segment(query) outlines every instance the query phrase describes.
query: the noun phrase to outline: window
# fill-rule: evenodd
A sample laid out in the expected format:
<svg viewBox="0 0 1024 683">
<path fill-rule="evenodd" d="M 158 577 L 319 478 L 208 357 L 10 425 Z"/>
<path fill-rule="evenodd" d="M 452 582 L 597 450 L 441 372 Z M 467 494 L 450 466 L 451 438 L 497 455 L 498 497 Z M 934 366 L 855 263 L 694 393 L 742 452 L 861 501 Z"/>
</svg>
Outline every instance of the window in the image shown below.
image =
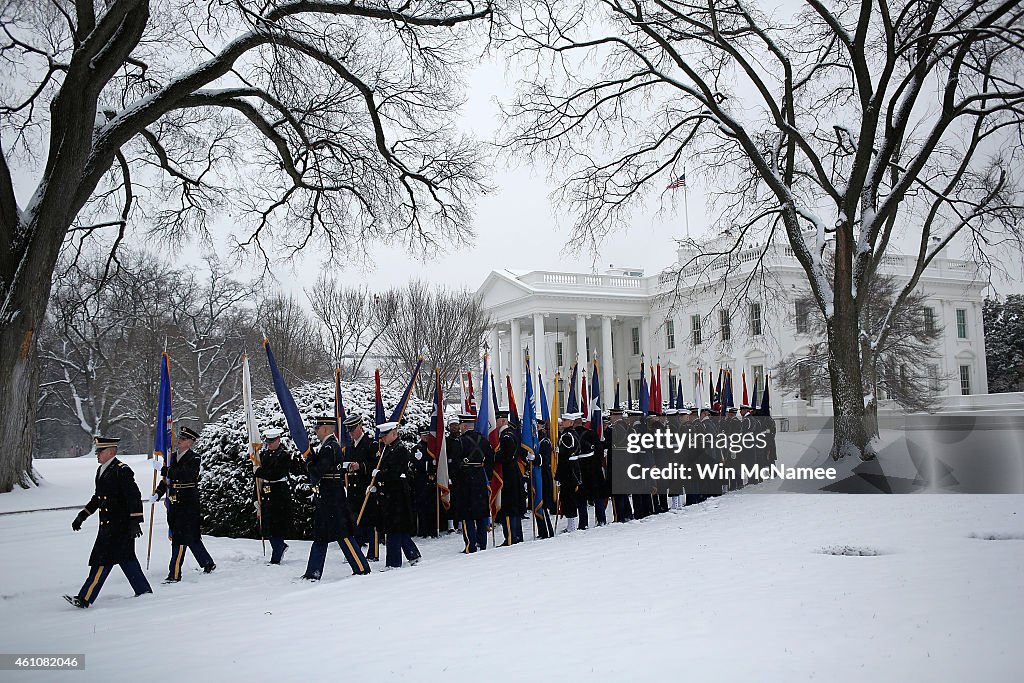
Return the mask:
<svg viewBox="0 0 1024 683">
<path fill-rule="evenodd" d="M 805 334 L 809 333 L 809 302 L 805 300 L 797 300 L 795 308 L 795 320 L 796 332 L 799 334 Z"/>
<path fill-rule="evenodd" d="M 957 337 L 960 339 L 968 339 L 967 326 L 967 313 L 966 309 L 956 309 L 956 315 Z"/>
<path fill-rule="evenodd" d="M 923 322 L 924 332 L 927 334 L 934 334 L 936 330 L 936 321 L 934 308 L 930 307 L 923 307 Z"/>
<path fill-rule="evenodd" d="M 556 360 L 556 367 L 560 368 L 564 365 L 563 350 L 563 344 L 561 341 L 557 341 L 555 346 Z"/>
<path fill-rule="evenodd" d="M 639 327 L 632 327 L 631 330 L 632 355 L 640 355 L 640 334 Z"/>
<path fill-rule="evenodd" d="M 674 320 L 668 319 L 665 324 L 667 349 L 671 350 L 675 348 Z"/>
<path fill-rule="evenodd" d="M 961 394 L 964 395 L 971 395 L 970 370 L 970 365 L 960 365 L 959 367 Z"/>
<path fill-rule="evenodd" d="M 633 389 L 632 394 L 634 402 L 634 406 L 639 404 L 640 390 L 640 379 L 634 379 L 629 381 L 631 381 Z"/>
<path fill-rule="evenodd" d="M 764 385 L 764 365 L 752 365 L 752 381 L 751 390 L 754 385 L 758 387 L 759 394 L 758 398 L 760 398 L 760 393 L 763 393 Z"/>
<path fill-rule="evenodd" d="M 799 367 L 799 376 L 800 398 L 806 400 L 809 404 L 813 405 L 812 393 L 812 380 L 811 369 L 807 363 L 801 363 Z"/>
<path fill-rule="evenodd" d="M 926 367 L 926 371 L 930 390 L 937 393 L 940 389 L 939 369 L 937 364 L 928 364 Z"/>
<path fill-rule="evenodd" d="M 760 336 L 762 333 L 762 328 L 761 307 L 760 303 L 749 303 L 749 312 L 750 332 L 751 336 Z"/>
<path fill-rule="evenodd" d="M 731 324 L 729 311 L 725 309 L 720 309 L 719 313 L 721 337 L 722 341 L 729 341 L 731 338 Z"/>
<path fill-rule="evenodd" d="M 696 346 L 701 344 L 701 319 L 699 314 L 691 315 L 692 345 Z"/>
</svg>

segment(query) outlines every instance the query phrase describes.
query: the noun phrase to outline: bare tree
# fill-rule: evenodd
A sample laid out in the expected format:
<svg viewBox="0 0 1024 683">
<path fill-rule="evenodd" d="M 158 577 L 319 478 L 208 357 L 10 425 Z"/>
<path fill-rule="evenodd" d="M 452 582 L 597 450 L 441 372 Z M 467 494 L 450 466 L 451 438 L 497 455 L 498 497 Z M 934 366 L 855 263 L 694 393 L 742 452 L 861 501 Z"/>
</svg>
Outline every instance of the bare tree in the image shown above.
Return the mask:
<svg viewBox="0 0 1024 683">
<path fill-rule="evenodd" d="M 383 321 L 379 318 L 373 295 L 364 287 L 349 287 L 340 283 L 338 279 L 325 273 L 320 276 L 312 288 L 305 291 L 314 315 L 323 323 L 321 330 L 326 353 L 347 380 L 365 377 L 364 364 L 368 355 L 379 337 L 388 326 L 387 315 Z"/>
<path fill-rule="evenodd" d="M 879 399 L 884 396 L 893 399 L 902 408 L 909 411 L 927 411 L 935 408 L 943 377 L 932 373 L 927 359 L 935 357 L 942 334 L 940 328 L 926 317 L 926 298 L 919 290 L 911 293 L 896 307 L 894 301 L 900 288 L 894 277 L 878 274 L 869 284 L 870 290 L 861 311 L 861 329 L 870 336 L 878 336 L 878 328 L 885 323 L 890 325 L 889 333 L 884 336 L 884 343 L 861 355 L 861 374 L 866 405 L 866 421 L 872 434 L 878 434 L 877 412 Z M 788 355 L 774 368 L 772 376 L 775 385 L 782 389 L 795 390 L 803 398 L 827 394 L 831 388 L 828 367 L 828 346 L 824 339 L 826 328 L 825 320 L 810 294 L 805 292 L 797 301 L 793 315 L 804 318 L 795 325 L 818 338 L 806 353 Z M 886 321 L 890 310 L 895 310 L 892 321 Z"/>
<path fill-rule="evenodd" d="M 63 245 L 110 233 L 110 267 L 134 217 L 145 212 L 159 236 L 178 238 L 205 231 L 210 214 L 230 205 L 244 215 L 237 241 L 265 255 L 271 233 L 284 248 L 298 251 L 313 241 L 328 244 L 337 252 L 373 240 L 430 248 L 462 241 L 469 235 L 470 197 L 483 188 L 479 145 L 454 133 L 451 113 L 461 102 L 457 70 L 469 59 L 464 39 L 476 24 L 487 25 L 493 11 L 489 3 L 466 0 L 359 1 L 251 0 L 173 0 L 159 4 L 146 0 L 52 0 L 48 2 L 8 2 L 0 5 L 0 59 L 6 71 L 0 103 L 0 415 L 0 493 L 29 480 L 38 379 L 35 334 L 43 321 L 54 269 Z M 38 180 L 24 203 L 15 194 L 12 173 Z"/>
<path fill-rule="evenodd" d="M 313 320 L 298 298 L 294 296 L 275 293 L 259 304 L 257 316 L 260 329 L 272 343 L 272 348 L 279 367 L 286 375 L 289 382 L 299 382 L 324 381 L 333 377 L 333 369 L 320 341 L 322 323 Z"/>
<path fill-rule="evenodd" d="M 440 370 L 443 391 L 449 391 L 462 369 L 475 363 L 484 336 L 491 323 L 490 317 L 483 309 L 475 294 L 467 290 L 451 290 L 441 287 L 433 287 L 422 281 L 414 280 L 402 289 L 391 290 L 379 298 L 388 303 L 382 306 L 391 312 L 392 318 L 380 338 L 381 355 L 392 360 L 395 368 L 409 374 L 422 354 L 426 367 L 434 366 Z M 434 373 L 421 372 L 415 387 L 417 398 L 432 400 L 434 388 Z M 401 376 L 401 372 L 388 373 Z"/>
<path fill-rule="evenodd" d="M 771 15 L 746 0 L 614 0 L 569 2 L 540 1 L 522 4 L 513 45 L 525 62 L 525 83 L 511 109 L 510 149 L 551 159 L 561 182 L 558 195 L 577 217 L 572 246 L 595 246 L 611 230 L 626 224 L 632 210 L 687 171 L 713 185 L 726 242 L 714 262 L 738 267 L 741 252 L 771 248 L 777 238 L 785 240 L 806 274 L 811 295 L 824 320 L 829 381 L 836 417 L 832 456 L 874 457 L 865 411 L 862 357 L 885 345 L 894 328 L 896 314 L 918 286 L 922 273 L 946 245 L 965 244 L 984 267 L 1024 241 L 1019 174 L 1012 172 L 1022 158 L 1024 89 L 1020 88 L 1023 12 L 1015 0 L 934 0 L 807 0 L 793 16 L 774 9 Z M 872 336 L 858 328 L 878 267 L 899 241 L 911 245 L 914 268 Z M 680 294 L 702 279 L 699 274 L 676 281 Z M 834 252 L 835 271 L 826 274 L 826 252 Z"/>
</svg>

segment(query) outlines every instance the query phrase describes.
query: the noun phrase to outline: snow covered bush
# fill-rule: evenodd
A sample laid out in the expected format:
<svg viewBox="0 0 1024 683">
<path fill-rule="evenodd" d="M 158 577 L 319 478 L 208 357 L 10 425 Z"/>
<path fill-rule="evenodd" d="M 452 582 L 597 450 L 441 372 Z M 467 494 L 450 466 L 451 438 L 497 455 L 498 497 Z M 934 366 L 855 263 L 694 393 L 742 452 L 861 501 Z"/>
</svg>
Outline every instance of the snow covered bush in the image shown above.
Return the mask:
<svg viewBox="0 0 1024 683">
<path fill-rule="evenodd" d="M 243 410 L 237 410 L 204 427 L 195 447 L 202 460 L 201 494 L 203 511 L 202 526 L 204 533 L 219 536 L 258 538 L 259 530 L 253 502 L 255 494 L 253 469 L 248 456 L 248 441 Z M 313 417 L 323 414 L 332 414 L 334 409 L 334 382 L 306 384 L 291 390 L 307 428 L 312 448 L 320 445 L 311 428 Z M 311 491 L 308 480 L 299 467 L 290 477 L 295 505 L 292 538 L 308 538 L 312 518 Z M 366 428 L 372 431 L 374 410 L 374 384 L 370 382 L 342 382 L 342 398 L 348 414 L 357 413 L 363 417 Z M 398 433 L 410 446 L 416 442 L 418 431 L 429 425 L 431 404 L 411 396 Z M 260 429 L 277 428 L 286 430 L 284 440 L 286 447 L 295 453 L 295 446 L 287 431 L 287 425 L 275 395 L 271 394 L 260 400 L 254 400 L 254 408 Z M 401 390 L 384 387 L 382 393 L 386 416 L 390 415 L 401 395 Z"/>
</svg>

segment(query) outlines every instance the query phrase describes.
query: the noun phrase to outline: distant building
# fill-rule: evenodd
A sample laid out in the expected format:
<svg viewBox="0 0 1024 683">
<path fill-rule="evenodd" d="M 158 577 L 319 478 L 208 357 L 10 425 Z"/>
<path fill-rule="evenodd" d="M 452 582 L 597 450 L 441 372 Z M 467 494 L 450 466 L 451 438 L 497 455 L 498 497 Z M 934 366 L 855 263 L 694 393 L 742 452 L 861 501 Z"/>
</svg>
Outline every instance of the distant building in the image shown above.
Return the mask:
<svg viewBox="0 0 1024 683">
<path fill-rule="evenodd" d="M 807 349 L 812 338 L 800 300 L 808 294 L 807 278 L 788 245 L 774 245 L 767 250 L 755 249 L 735 254 L 736 269 L 725 282 L 710 281 L 706 275 L 697 282 L 697 269 L 681 270 L 695 252 L 678 251 L 678 267 L 648 277 L 641 268 L 610 268 L 604 273 L 496 270 L 490 273 L 477 292 L 495 322 L 488 339 L 496 379 L 512 373 L 519 402 L 522 398 L 524 353 L 529 349 L 534 374 L 540 368 L 549 393 L 555 369 L 566 379 L 575 360 L 599 359 L 603 392 L 609 405 L 616 380 L 624 403 L 629 381 L 635 403 L 638 396 L 641 353 L 648 369 L 660 359 L 665 401 L 668 397 L 668 377 L 683 377 L 684 399 L 692 403 L 695 372 L 702 369 L 706 393 L 709 369 L 717 376 L 719 368 L 732 368 L 737 403 L 741 397 L 741 376 L 745 372 L 750 390 L 785 355 Z M 942 394 L 964 395 L 988 393 L 982 317 L 983 283 L 973 262 L 937 257 L 921 277 L 919 288 L 927 297 L 925 317 L 944 332 L 933 357 L 920 359 Z M 739 285 L 762 255 L 772 281 L 770 289 L 741 291 Z M 886 255 L 880 270 L 905 283 L 915 263 L 911 256 Z M 809 414 L 831 414 L 831 398 L 805 395 Z M 772 387 L 773 414 L 787 414 L 787 403 L 799 397 Z M 687 301 L 674 303 L 668 294 L 675 286 L 688 291 Z"/>
</svg>

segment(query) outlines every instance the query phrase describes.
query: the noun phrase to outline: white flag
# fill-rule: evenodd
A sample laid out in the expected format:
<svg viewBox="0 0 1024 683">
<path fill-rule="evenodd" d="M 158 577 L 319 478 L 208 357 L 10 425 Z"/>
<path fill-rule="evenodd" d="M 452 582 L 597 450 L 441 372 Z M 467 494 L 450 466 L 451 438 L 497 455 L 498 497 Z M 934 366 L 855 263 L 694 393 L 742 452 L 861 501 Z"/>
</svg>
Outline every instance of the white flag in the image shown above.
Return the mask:
<svg viewBox="0 0 1024 683">
<path fill-rule="evenodd" d="M 245 410 L 247 431 L 249 436 L 250 446 L 252 453 L 258 453 L 262 443 L 262 436 L 256 418 L 253 405 L 251 391 L 251 381 L 247 354 L 243 355 L 242 370 L 242 382 L 243 404 Z"/>
</svg>

